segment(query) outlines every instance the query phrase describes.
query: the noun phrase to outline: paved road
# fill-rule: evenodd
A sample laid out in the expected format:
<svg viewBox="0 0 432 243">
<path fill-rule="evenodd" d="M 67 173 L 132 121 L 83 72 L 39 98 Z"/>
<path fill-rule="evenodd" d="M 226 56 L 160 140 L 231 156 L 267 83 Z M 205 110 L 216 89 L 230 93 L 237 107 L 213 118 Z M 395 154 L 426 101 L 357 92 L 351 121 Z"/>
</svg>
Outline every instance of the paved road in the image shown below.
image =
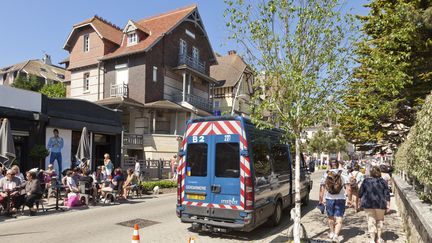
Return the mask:
<svg viewBox="0 0 432 243">
<path fill-rule="evenodd" d="M 149 197 L 139 200 L 132 200 L 128 203 L 118 205 L 93 207 L 89 209 L 79 209 L 66 212 L 51 212 L 40 214 L 35 217 L 21 216 L 16 219 L 7 219 L 0 217 L 0 241 L 9 243 L 16 242 L 46 243 L 67 242 L 130 242 L 132 234 L 132 228 L 120 225 L 119 223 L 137 219 L 148 220 L 147 225 L 140 229 L 141 242 L 187 242 L 190 237 L 195 237 L 196 242 L 242 242 L 246 241 L 259 242 L 286 242 L 286 230 L 290 224 L 287 210 L 280 226 L 273 228 L 261 227 L 249 233 L 241 233 L 243 232 L 218 234 L 202 233 L 198 234 L 189 230 L 190 225 L 181 223 L 175 214 L 175 194 L 160 195 L 156 198 Z M 321 172 L 313 174 L 314 184 L 313 192 L 311 196 L 311 202 L 308 207 L 304 207 L 302 211 L 304 215 L 302 221 L 306 228 L 309 236 L 314 236 L 314 239 L 321 239 L 326 229 L 323 215 L 319 214 L 315 208 L 318 196 L 317 186 Z M 363 242 L 366 223 L 364 212 L 353 216 L 348 211 L 347 223 L 342 232 L 346 237 L 346 242 Z M 402 228 L 398 222 L 397 215 L 393 213 L 393 222 L 389 225 L 390 220 L 386 221 L 386 226 L 393 227 L 396 233 L 386 233 L 387 240 L 394 239 L 398 242 L 403 242 L 404 237 L 402 233 L 396 231 L 397 227 Z"/>
</svg>

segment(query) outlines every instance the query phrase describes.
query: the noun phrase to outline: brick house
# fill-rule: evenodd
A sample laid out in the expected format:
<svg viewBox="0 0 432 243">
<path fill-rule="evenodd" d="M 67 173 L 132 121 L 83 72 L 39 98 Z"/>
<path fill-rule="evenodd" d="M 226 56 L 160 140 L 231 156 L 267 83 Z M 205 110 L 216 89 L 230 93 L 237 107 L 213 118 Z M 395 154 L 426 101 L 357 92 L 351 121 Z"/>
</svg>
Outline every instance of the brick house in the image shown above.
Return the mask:
<svg viewBox="0 0 432 243">
<path fill-rule="evenodd" d="M 137 21 L 129 20 L 124 28 L 120 28 L 97 16 L 82 22 L 74 26 L 63 48 L 70 52 L 69 59 L 64 61 L 69 72 L 70 82 L 70 97 L 84 99 L 123 111 L 123 154 L 130 157 L 136 157 L 142 159 L 168 159 L 178 151 L 179 136 L 183 135 L 186 121 L 190 118 L 211 115 L 212 111 L 212 88 L 217 81 L 210 77 L 210 66 L 216 64 L 217 61 L 205 30 L 196 5 L 193 5 Z"/>
<path fill-rule="evenodd" d="M 218 64 L 211 67 L 210 72 L 211 77 L 215 78 L 218 82 L 213 91 L 214 99 L 214 110 L 219 111 L 223 114 L 231 114 L 232 111 L 235 114 L 246 116 L 250 114 L 249 107 L 250 109 L 250 100 L 253 89 L 254 77 L 252 72 L 244 60 L 233 50 L 231 50 L 224 56 L 216 54 Z"/>
</svg>

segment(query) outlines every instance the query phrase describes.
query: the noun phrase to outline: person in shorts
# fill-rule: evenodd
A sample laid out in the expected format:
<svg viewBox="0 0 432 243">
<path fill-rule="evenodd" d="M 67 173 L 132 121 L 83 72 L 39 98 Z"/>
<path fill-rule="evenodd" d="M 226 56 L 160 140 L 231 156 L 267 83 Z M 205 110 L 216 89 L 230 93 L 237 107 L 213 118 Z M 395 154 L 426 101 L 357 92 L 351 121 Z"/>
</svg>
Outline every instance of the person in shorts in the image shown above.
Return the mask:
<svg viewBox="0 0 432 243">
<path fill-rule="evenodd" d="M 339 164 L 337 160 L 330 160 L 330 169 L 323 176 L 320 182 L 320 187 L 319 204 L 326 204 L 326 211 L 328 218 L 328 222 L 330 230 L 329 237 L 333 242 L 338 242 L 342 240 L 342 238 L 339 234 L 341 230 L 342 226 L 343 218 L 345 211 L 346 200 L 345 189 L 348 183 L 348 180 L 341 169 L 339 168 Z"/>
</svg>

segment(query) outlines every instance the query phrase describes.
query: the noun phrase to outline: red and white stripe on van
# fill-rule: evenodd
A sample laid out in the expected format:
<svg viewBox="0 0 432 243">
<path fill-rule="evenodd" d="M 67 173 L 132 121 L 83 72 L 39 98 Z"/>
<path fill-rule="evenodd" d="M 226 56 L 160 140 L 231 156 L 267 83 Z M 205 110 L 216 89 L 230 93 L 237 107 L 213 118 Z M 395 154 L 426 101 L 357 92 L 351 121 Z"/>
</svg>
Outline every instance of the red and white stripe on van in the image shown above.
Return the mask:
<svg viewBox="0 0 432 243">
<path fill-rule="evenodd" d="M 185 156 L 182 156 L 179 162 L 178 173 L 181 174 L 181 180 L 180 189 L 181 197 L 179 203 L 186 205 L 199 206 L 212 208 L 216 208 L 240 210 L 248 209 L 248 205 L 252 205 L 253 199 L 248 196 L 254 193 L 249 190 L 245 190 L 245 184 L 251 184 L 251 180 L 250 161 L 248 157 L 242 155 L 240 158 L 240 206 L 220 204 L 216 204 L 185 201 L 185 181 L 186 165 Z M 193 123 L 188 125 L 185 136 L 183 140 L 182 149 L 186 152 L 187 147 L 186 142 L 190 136 L 217 135 L 223 135 L 238 134 L 240 137 L 240 150 L 247 150 L 247 145 L 244 128 L 242 126 L 240 121 L 234 120 L 228 120 L 224 121 L 209 121 Z M 247 177 L 249 181 L 245 181 Z"/>
</svg>

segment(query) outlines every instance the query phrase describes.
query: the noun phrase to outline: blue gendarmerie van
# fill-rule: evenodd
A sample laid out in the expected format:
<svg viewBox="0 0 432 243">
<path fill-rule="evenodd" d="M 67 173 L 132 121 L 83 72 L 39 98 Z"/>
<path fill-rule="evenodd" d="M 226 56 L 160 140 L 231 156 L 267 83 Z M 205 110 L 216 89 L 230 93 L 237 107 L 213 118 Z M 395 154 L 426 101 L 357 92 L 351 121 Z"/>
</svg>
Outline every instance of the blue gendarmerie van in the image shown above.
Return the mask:
<svg viewBox="0 0 432 243">
<path fill-rule="evenodd" d="M 282 130 L 272 129 L 258 129 L 249 120 L 242 117 L 208 117 L 189 120 L 180 152 L 180 160 L 178 168 L 177 214 L 183 223 L 192 223 L 193 230 L 208 230 L 218 232 L 226 232 L 231 230 L 250 231 L 262 224 L 268 222 L 273 225 L 279 224 L 282 216 L 282 210 L 294 204 L 294 175 L 289 144 L 282 142 Z M 301 175 L 301 195 L 303 203 L 307 203 L 312 185 L 308 171 L 302 158 Z"/>
</svg>

